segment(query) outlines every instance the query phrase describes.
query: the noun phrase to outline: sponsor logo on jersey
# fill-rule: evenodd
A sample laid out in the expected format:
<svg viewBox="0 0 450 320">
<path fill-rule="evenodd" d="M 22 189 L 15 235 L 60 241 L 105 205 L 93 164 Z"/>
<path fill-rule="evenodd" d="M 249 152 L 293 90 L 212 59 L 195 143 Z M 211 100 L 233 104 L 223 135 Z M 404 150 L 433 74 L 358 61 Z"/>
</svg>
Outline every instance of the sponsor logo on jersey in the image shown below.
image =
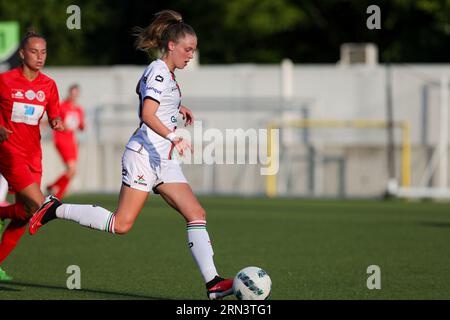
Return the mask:
<svg viewBox="0 0 450 320">
<path fill-rule="evenodd" d="M 171 116 L 171 121 L 172 123 L 176 123 L 177 122 L 177 118 L 175 116 Z"/>
<path fill-rule="evenodd" d="M 14 101 L 12 110 L 11 119 L 13 122 L 20 123 L 24 123 L 30 125 L 38 125 L 40 117 L 41 117 L 44 111 L 44 107 L 42 105 L 30 104 L 15 102 Z"/>
<path fill-rule="evenodd" d="M 36 95 L 34 91 L 33 90 L 29 90 L 27 91 L 26 91 L 25 95 L 28 100 L 32 100 L 35 99 Z"/>
<path fill-rule="evenodd" d="M 67 130 L 71 130 L 71 131 L 75 130 L 79 127 L 80 123 L 79 113 L 73 111 L 69 111 L 68 113 L 67 111 L 64 121 L 65 129 Z"/>
<path fill-rule="evenodd" d="M 45 99 L 45 93 L 41 90 L 36 93 L 36 97 L 39 102 L 43 102 Z"/>
<path fill-rule="evenodd" d="M 24 106 L 25 110 L 24 115 L 29 116 L 33 116 L 33 115 L 35 111 L 35 107 L 30 105 L 26 105 Z"/>
<path fill-rule="evenodd" d="M 151 90 L 158 94 L 162 94 L 162 91 L 158 90 L 157 89 L 153 87 L 149 87 L 148 90 Z"/>
<path fill-rule="evenodd" d="M 157 75 L 155 78 L 155 80 L 159 82 L 163 82 L 164 80 L 164 79 L 161 75 Z"/>
<path fill-rule="evenodd" d="M 20 89 L 13 89 L 11 90 L 12 92 L 11 97 L 17 99 L 24 99 L 24 90 Z"/>
</svg>

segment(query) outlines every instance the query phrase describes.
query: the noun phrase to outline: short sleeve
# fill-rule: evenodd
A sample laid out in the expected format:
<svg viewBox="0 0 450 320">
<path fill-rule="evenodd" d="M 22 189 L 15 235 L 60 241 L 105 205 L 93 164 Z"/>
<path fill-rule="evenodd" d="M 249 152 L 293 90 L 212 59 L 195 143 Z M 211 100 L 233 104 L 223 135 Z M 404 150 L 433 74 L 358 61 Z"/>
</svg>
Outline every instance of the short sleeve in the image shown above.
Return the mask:
<svg viewBox="0 0 450 320">
<path fill-rule="evenodd" d="M 60 116 L 59 95 L 57 87 L 54 81 L 52 84 L 50 90 L 50 95 L 48 100 L 47 109 L 47 114 L 49 118 L 49 119 L 53 119 L 59 116 Z"/>
<path fill-rule="evenodd" d="M 145 80 L 145 87 L 142 93 L 143 101 L 145 98 L 149 98 L 158 102 L 159 103 L 161 102 L 161 98 L 169 83 L 169 79 L 167 79 L 167 76 L 157 70 L 149 73 Z"/>
</svg>

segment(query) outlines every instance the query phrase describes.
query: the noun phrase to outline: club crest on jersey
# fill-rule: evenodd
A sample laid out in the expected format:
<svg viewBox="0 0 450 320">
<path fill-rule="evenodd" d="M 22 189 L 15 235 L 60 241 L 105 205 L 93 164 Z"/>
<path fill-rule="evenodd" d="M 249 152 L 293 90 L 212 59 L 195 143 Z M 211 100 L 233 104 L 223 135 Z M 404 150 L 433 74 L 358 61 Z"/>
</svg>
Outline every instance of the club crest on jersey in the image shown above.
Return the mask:
<svg viewBox="0 0 450 320">
<path fill-rule="evenodd" d="M 155 78 L 155 80 L 159 82 L 163 82 L 164 78 L 160 75 L 157 75 Z"/>
<path fill-rule="evenodd" d="M 28 100 L 32 100 L 35 99 L 36 95 L 34 91 L 32 90 L 28 90 L 27 92 L 26 90 L 25 96 Z"/>
<path fill-rule="evenodd" d="M 36 98 L 39 102 L 43 102 L 45 99 L 45 93 L 41 90 L 36 93 Z"/>
<path fill-rule="evenodd" d="M 17 99 L 24 99 L 25 95 L 24 94 L 24 90 L 20 89 L 13 89 L 11 90 L 12 94 L 11 92 L 11 97 Z"/>
<path fill-rule="evenodd" d="M 147 184 L 145 180 L 144 175 L 137 175 L 137 179 L 134 180 L 134 183 L 145 186 L 147 186 Z"/>
</svg>

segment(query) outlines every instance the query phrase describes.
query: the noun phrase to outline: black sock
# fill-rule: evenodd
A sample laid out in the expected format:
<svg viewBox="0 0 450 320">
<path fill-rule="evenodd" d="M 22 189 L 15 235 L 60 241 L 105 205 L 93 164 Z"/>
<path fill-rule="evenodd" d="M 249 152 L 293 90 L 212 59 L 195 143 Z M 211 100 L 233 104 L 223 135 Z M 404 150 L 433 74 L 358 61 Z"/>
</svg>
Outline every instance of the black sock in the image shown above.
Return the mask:
<svg viewBox="0 0 450 320">
<path fill-rule="evenodd" d="M 216 275 L 214 279 L 213 279 L 207 283 L 206 284 L 206 288 L 209 289 L 216 285 L 219 282 L 223 280 L 224 280 L 224 279 Z"/>
<path fill-rule="evenodd" d="M 63 203 L 55 203 L 57 202 L 53 203 L 44 215 L 41 220 L 41 224 L 43 224 L 43 225 L 52 220 L 57 218 L 56 213 L 56 209 Z"/>
</svg>

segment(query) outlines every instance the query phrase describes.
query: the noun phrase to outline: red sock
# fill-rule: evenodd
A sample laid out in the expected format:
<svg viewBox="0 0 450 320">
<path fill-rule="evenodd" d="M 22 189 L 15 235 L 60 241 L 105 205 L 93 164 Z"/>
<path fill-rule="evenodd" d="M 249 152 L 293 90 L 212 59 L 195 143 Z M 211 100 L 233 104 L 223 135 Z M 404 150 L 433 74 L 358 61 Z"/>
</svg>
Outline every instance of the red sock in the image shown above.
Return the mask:
<svg viewBox="0 0 450 320">
<path fill-rule="evenodd" d="M 24 233 L 26 229 L 27 221 L 13 220 L 8 224 L 8 226 L 3 232 L 2 239 L 0 245 L 0 264 L 7 258 L 10 253 L 15 247 L 18 242 Z"/>
<path fill-rule="evenodd" d="M 3 207 L 0 207 L 0 219 L 10 219 L 25 220 L 27 216 L 22 203 L 17 203 Z"/>
<path fill-rule="evenodd" d="M 56 186 L 57 190 L 57 191 L 55 195 L 58 199 L 62 199 L 68 186 L 70 179 L 64 174 L 63 174 L 52 184 L 47 187 L 53 190 Z"/>
<path fill-rule="evenodd" d="M 66 191 L 68 187 L 70 180 L 67 176 L 64 176 L 65 179 L 64 179 L 60 182 L 58 191 L 55 196 L 59 199 L 61 199 L 63 198 Z"/>
</svg>

